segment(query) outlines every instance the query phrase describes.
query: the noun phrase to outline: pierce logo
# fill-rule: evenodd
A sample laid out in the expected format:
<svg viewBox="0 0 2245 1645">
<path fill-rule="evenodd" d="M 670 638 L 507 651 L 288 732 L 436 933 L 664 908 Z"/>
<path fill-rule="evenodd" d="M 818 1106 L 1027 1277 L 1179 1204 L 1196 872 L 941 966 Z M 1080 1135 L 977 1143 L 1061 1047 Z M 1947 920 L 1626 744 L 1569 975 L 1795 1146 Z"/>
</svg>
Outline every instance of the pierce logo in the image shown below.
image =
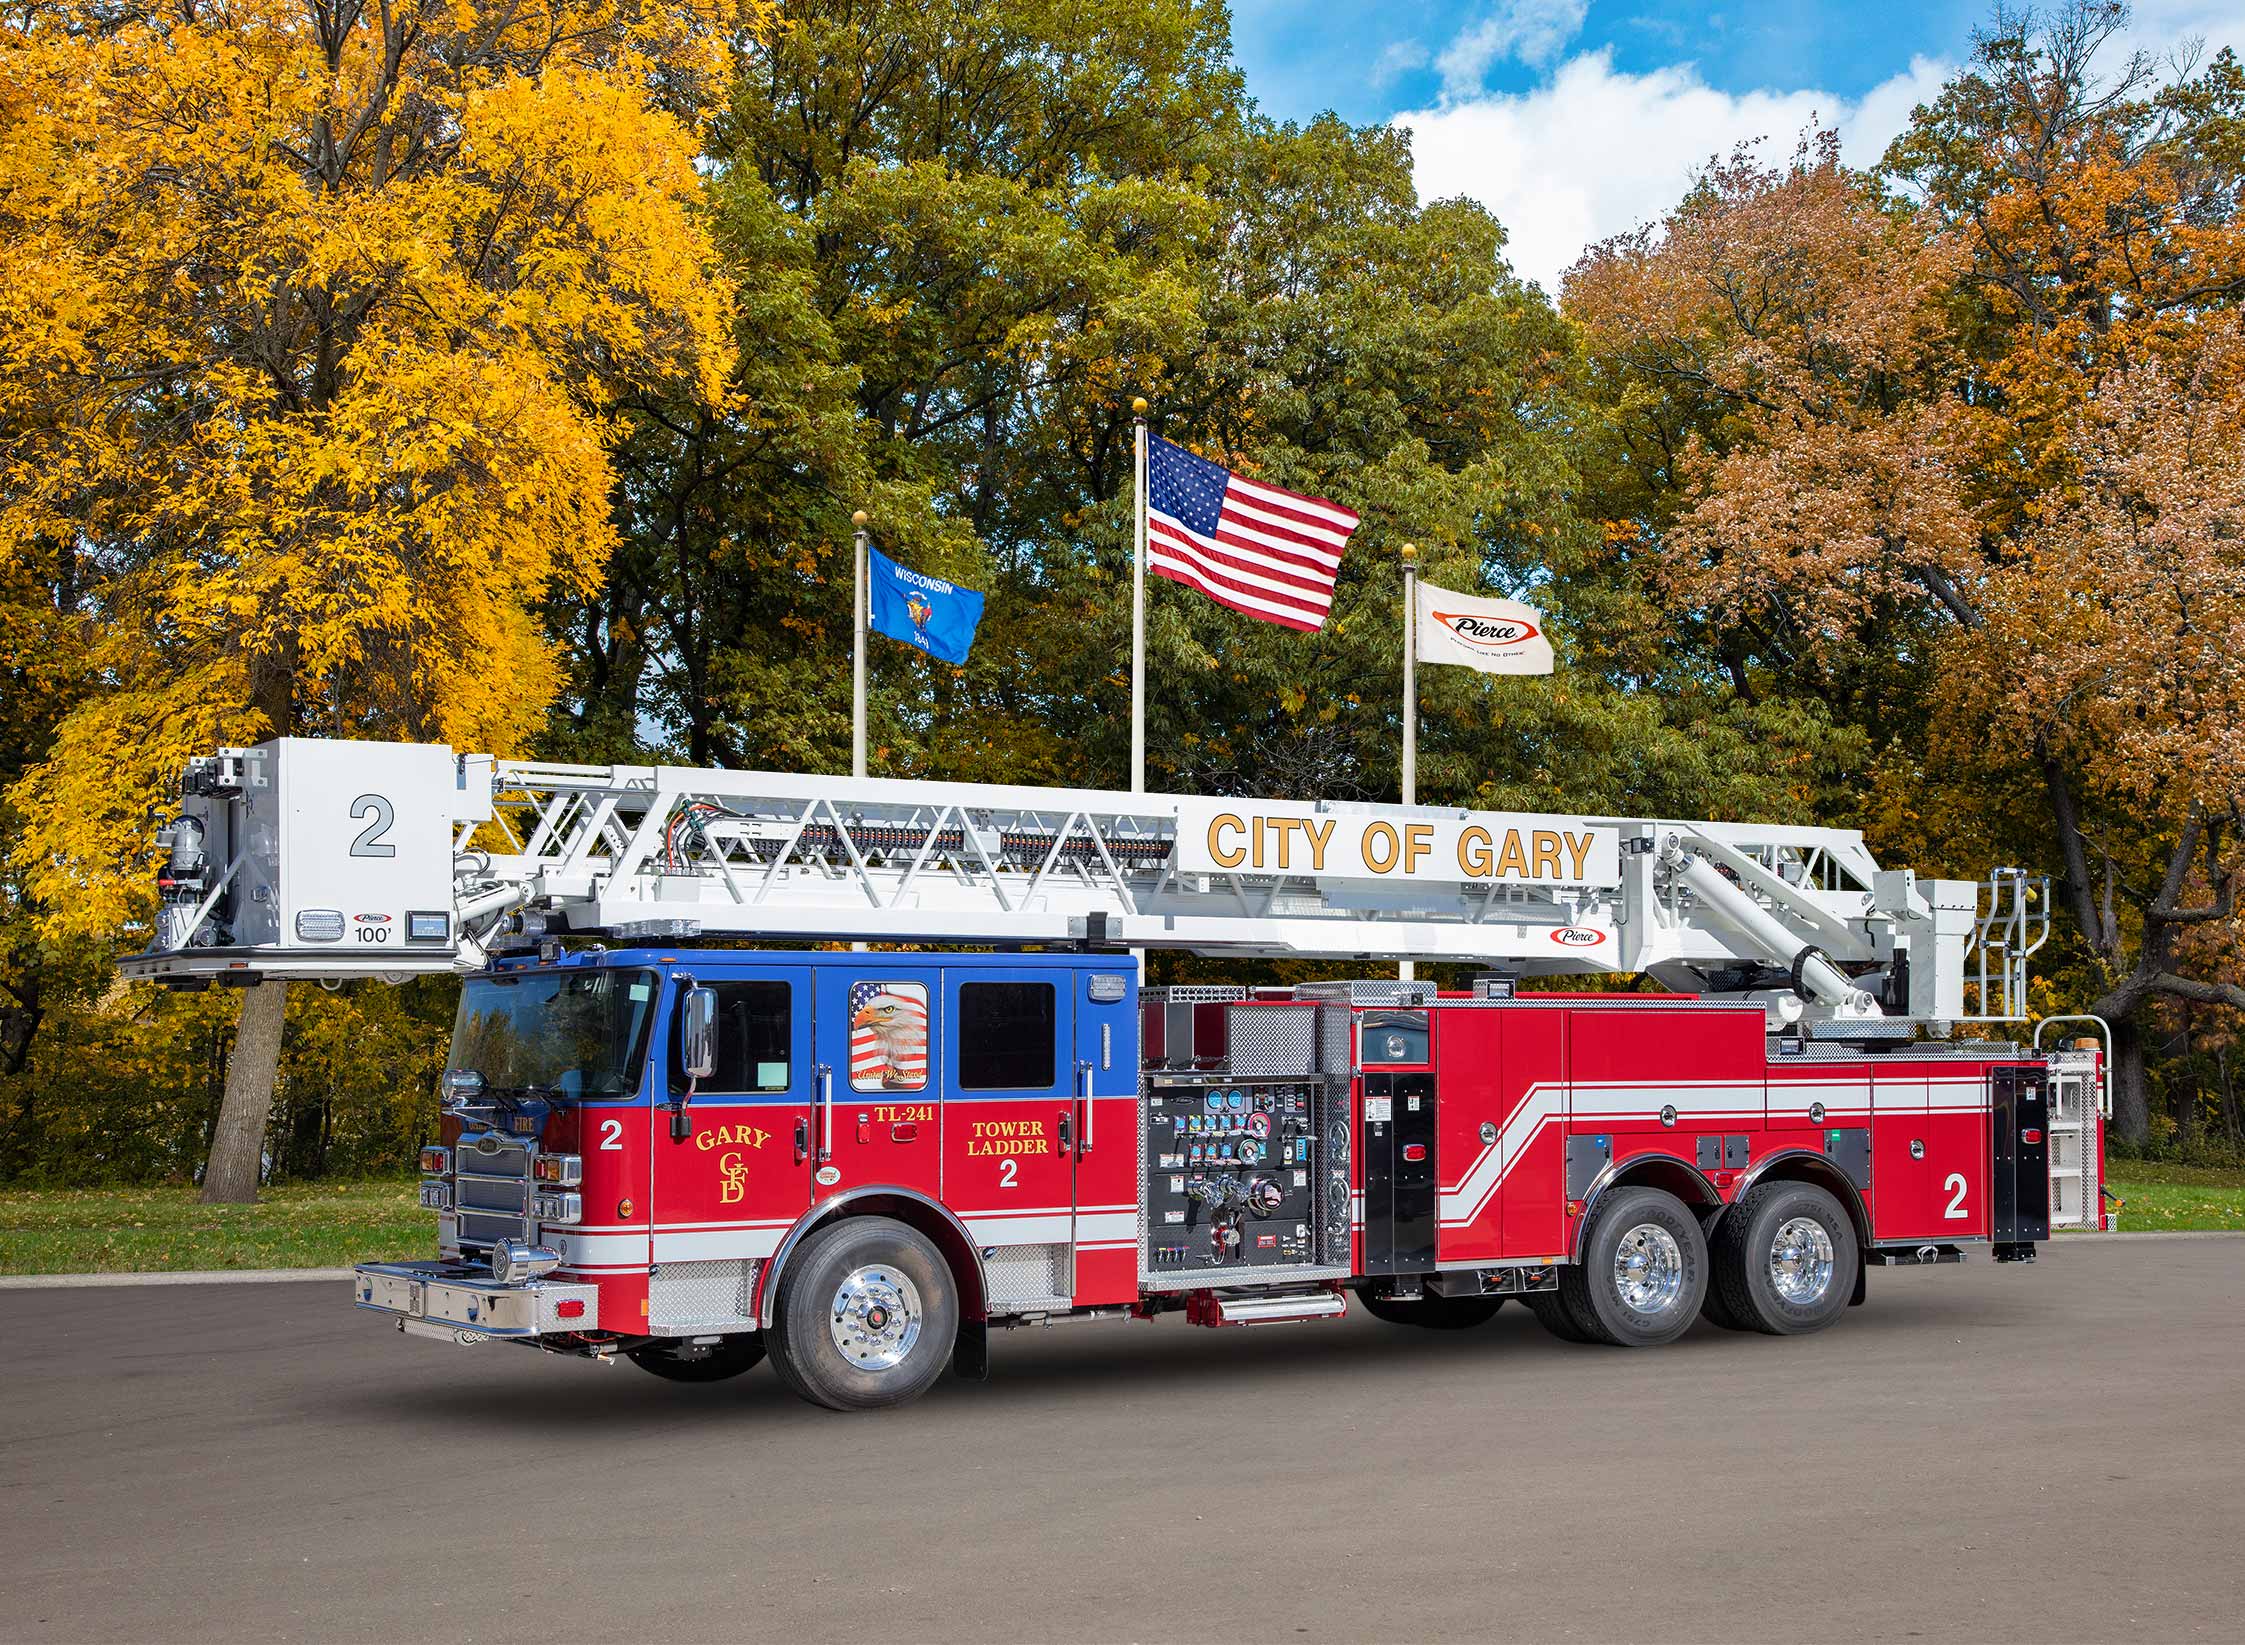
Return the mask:
<svg viewBox="0 0 2245 1645">
<path fill-rule="evenodd" d="M 361 923 L 378 924 L 385 924 L 390 923 L 392 916 L 385 913 L 359 913 L 353 916 L 354 920 Z"/>
<path fill-rule="evenodd" d="M 1550 940 L 1556 945 L 1584 947 L 1594 946 L 1604 942 L 1606 934 L 1602 931 L 1586 928 L 1564 927 L 1552 931 Z"/>
<path fill-rule="evenodd" d="M 1491 619 L 1467 614 L 1453 614 L 1436 611 L 1431 614 L 1463 643 L 1484 650 L 1502 649 L 1519 645 L 1539 637 L 1537 625 L 1524 621 Z"/>
</svg>

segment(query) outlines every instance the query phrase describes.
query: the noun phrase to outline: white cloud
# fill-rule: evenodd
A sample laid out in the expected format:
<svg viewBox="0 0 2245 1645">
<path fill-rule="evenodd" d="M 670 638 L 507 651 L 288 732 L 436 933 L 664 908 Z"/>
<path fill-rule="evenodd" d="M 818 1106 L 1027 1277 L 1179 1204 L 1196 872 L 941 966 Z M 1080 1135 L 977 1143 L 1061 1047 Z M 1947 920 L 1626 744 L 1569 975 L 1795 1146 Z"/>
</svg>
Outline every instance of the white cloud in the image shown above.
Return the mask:
<svg viewBox="0 0 2245 1645">
<path fill-rule="evenodd" d="M 1417 185 L 1422 200 L 1467 195 L 1487 205 L 1507 229 L 1515 270 L 1556 295 L 1560 276 L 1588 244 L 1658 218 L 1681 197 L 1695 172 L 1742 141 L 1765 139 L 1765 158 L 1781 162 L 1812 120 L 1837 131 L 1849 162 L 1870 165 L 1958 65 L 1924 56 L 1854 100 L 1811 88 L 1724 92 L 1708 85 L 1692 63 L 1679 63 L 1640 75 L 1615 71 L 1609 49 L 1566 58 L 1541 85 L 1517 94 L 1483 94 L 1479 78 L 1499 56 L 1523 54 L 1531 43 L 1548 57 L 1575 36 L 1584 8 L 1574 0 L 1510 0 L 1497 14 L 1459 36 L 1439 60 L 1446 86 L 1440 107 L 1394 116 L 1413 135 Z M 2245 16 L 2235 0 L 2137 0 L 2130 33 L 2107 50 L 2113 67 L 2131 47 L 2163 58 L 2188 40 L 2202 40 L 2207 57 L 2225 46 L 2245 46 Z M 1529 14 L 1552 19 L 1557 34 L 1505 34 L 1505 19 Z"/>
<path fill-rule="evenodd" d="M 1470 97 L 1480 92 L 1487 73 L 1497 63 L 1510 57 L 1533 67 L 1549 62 L 1581 31 L 1587 10 L 1587 0 L 1503 0 L 1478 21 L 1459 31 L 1435 62 L 1442 75 L 1444 100 Z"/>
<path fill-rule="evenodd" d="M 1560 275 L 1588 244 L 1660 216 L 1686 190 L 1695 171 L 1741 142 L 1766 137 L 1769 157 L 1781 161 L 1812 120 L 1838 131 L 1846 158 L 1859 165 L 1873 162 L 1906 121 L 1911 107 L 1935 92 L 1952 65 L 1923 57 L 1855 102 L 1813 89 L 1730 94 L 1709 86 L 1689 63 L 1637 75 L 1615 71 L 1609 50 L 1571 57 L 1546 83 L 1524 93 L 1486 96 L 1395 117 L 1413 136 L 1417 187 L 1423 200 L 1466 195 L 1486 204 L 1507 229 L 1515 270 L 1556 294 Z"/>
<path fill-rule="evenodd" d="M 1385 46 L 1373 65 L 1367 78 L 1373 89 L 1384 89 L 1405 73 L 1426 67 L 1430 60 L 1428 48 L 1417 39 L 1404 39 L 1391 42 Z"/>
</svg>

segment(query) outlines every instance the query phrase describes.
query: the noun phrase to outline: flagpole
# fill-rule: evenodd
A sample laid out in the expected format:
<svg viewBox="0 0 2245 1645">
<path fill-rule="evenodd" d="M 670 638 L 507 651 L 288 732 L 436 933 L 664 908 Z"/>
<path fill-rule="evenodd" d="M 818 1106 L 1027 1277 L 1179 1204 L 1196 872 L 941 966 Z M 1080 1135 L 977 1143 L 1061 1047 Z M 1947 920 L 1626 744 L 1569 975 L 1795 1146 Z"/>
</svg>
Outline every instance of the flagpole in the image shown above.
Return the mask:
<svg viewBox="0 0 2245 1645">
<path fill-rule="evenodd" d="M 1141 397 L 1133 399 L 1134 429 L 1134 497 L 1131 692 L 1131 793 L 1142 794 L 1145 790 L 1145 615 L 1148 515 L 1147 511 L 1148 461 L 1147 401 Z"/>
<path fill-rule="evenodd" d="M 1415 804 L 1417 746 L 1415 673 L 1416 651 L 1415 618 L 1416 551 L 1414 543 L 1406 542 L 1401 547 L 1403 603 L 1402 620 L 1403 644 L 1403 704 L 1401 792 L 1404 805 Z M 1414 980 L 1415 966 L 1411 959 L 1399 961 L 1397 978 L 1404 981 Z"/>
<path fill-rule="evenodd" d="M 851 518 L 855 528 L 853 590 L 853 690 L 851 775 L 857 779 L 867 775 L 867 718 L 866 685 L 867 677 L 869 537 L 867 512 L 859 509 Z"/>
</svg>

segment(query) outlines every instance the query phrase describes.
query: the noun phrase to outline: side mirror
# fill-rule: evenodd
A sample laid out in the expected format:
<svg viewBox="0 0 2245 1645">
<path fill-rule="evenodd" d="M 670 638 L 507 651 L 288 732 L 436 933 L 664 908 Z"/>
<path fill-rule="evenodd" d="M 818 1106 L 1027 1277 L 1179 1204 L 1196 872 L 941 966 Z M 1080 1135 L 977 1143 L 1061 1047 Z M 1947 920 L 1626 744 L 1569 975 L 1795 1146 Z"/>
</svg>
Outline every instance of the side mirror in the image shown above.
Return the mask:
<svg viewBox="0 0 2245 1645">
<path fill-rule="evenodd" d="M 680 1070 L 688 1082 L 686 1091 L 673 1093 L 670 1099 L 670 1134 L 673 1142 L 683 1142 L 692 1133 L 688 1107 L 695 1083 L 713 1074 L 716 1063 L 716 998 L 713 990 L 698 985 L 685 990 L 680 1003 Z"/>
<path fill-rule="evenodd" d="M 717 1055 L 716 996 L 714 989 L 696 986 L 684 991 L 681 1007 L 681 1073 L 692 1082 L 714 1075 Z"/>
</svg>

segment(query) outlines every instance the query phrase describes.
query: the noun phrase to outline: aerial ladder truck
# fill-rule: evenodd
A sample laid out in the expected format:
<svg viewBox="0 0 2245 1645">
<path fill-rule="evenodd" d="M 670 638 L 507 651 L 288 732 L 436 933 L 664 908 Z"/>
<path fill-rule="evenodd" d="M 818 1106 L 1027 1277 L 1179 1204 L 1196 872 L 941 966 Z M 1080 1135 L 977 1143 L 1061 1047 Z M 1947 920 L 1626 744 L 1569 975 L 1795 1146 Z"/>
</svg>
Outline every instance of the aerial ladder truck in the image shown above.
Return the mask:
<svg viewBox="0 0 2245 1645">
<path fill-rule="evenodd" d="M 986 1375 L 991 1328 L 1181 1314 L 1210 1327 L 1335 1319 L 1354 1301 L 1400 1326 L 1466 1328 L 1517 1299 L 1563 1339 L 1641 1347 L 1669 1341 L 1697 1320 L 1776 1335 L 1820 1330 L 1864 1298 L 1870 1267 L 2031 1258 L 2053 1225 L 2096 1206 L 2101 1060 L 1988 1036 L 2026 1014 L 2026 961 L 2047 934 L 2047 895 L 2018 869 L 1960 882 L 1878 867 L 1857 832 L 1833 828 L 503 760 L 437 746 L 286 738 L 194 759 L 160 844 L 155 934 L 126 975 L 180 988 L 460 974 L 464 980 L 420 1197 L 437 1224 L 431 1260 L 361 1265 L 354 1300 L 409 1334 L 463 1344 L 509 1341 L 706 1382 L 770 1361 L 795 1392 L 838 1409 L 909 1400 L 947 1369 Z M 1271 986 L 1143 986 L 1144 953 L 1330 961 L 1362 980 Z M 1410 974 L 1429 961 L 1463 982 L 1448 988 Z"/>
</svg>

